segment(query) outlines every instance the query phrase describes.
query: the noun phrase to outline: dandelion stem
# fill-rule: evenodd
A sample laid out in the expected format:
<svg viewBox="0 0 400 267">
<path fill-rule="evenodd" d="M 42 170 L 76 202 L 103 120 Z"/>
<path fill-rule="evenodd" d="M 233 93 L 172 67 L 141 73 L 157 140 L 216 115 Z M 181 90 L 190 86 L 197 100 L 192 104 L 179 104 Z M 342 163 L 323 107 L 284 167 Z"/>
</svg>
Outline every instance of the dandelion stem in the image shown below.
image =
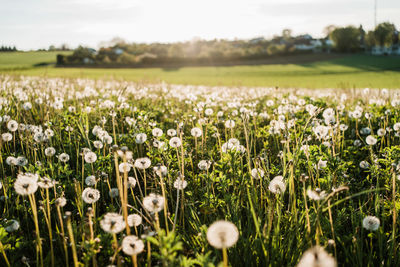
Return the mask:
<svg viewBox="0 0 400 267">
<path fill-rule="evenodd" d="M 228 267 L 228 262 L 227 249 L 225 247 L 222 249 L 223 255 L 223 265 L 224 267 Z"/>
<path fill-rule="evenodd" d="M 5 251 L 4 247 L 1 241 L 0 242 L 0 250 L 3 255 L 5 261 L 7 266 L 9 267 L 11 266 L 8 259 L 6 254 Z"/>
<path fill-rule="evenodd" d="M 67 216 L 67 227 L 70 240 L 72 249 L 74 265 L 74 267 L 79 267 L 79 265 L 76 248 L 73 231 L 72 227 L 71 220 L 70 216 Z"/>
<path fill-rule="evenodd" d="M 43 267 L 43 257 L 41 240 L 40 235 L 38 220 L 37 213 L 37 208 L 35 198 L 33 194 L 28 195 L 30 202 L 34 219 L 35 228 L 37 240 L 36 248 L 38 253 L 39 258 L 37 260 L 37 266 L 39 266 L 39 262 L 41 267 Z"/>
</svg>

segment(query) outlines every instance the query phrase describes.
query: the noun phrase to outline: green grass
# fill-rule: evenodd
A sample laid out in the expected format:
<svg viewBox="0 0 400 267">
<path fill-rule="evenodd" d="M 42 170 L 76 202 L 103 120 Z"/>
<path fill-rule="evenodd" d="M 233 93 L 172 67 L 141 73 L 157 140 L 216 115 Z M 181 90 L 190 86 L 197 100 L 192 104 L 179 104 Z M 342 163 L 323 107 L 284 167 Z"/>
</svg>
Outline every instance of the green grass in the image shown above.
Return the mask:
<svg viewBox="0 0 400 267">
<path fill-rule="evenodd" d="M 15 60 L 13 54 L 0 53 L 0 73 L 54 77 L 108 79 L 109 78 L 151 83 L 163 81 L 170 83 L 179 84 L 243 86 L 266 86 L 320 88 L 360 88 L 364 87 L 381 88 L 400 88 L 400 57 L 383 57 L 364 55 L 348 55 L 329 60 L 303 64 L 285 64 L 215 67 L 189 67 L 174 69 L 151 68 L 135 69 L 117 69 L 81 68 L 27 67 L 42 62 L 50 61 L 52 54 L 55 60 L 55 53 L 38 54 L 34 53 L 15 53 Z M 25 69 L 14 69 L 19 66 L 25 66 Z"/>
<path fill-rule="evenodd" d="M 51 65 L 56 63 L 56 54 L 68 54 L 72 52 L 66 52 L 54 51 L 50 52 L 44 51 L 39 52 L 0 52 L 0 71 L 12 71 L 24 69 L 31 69 L 35 67 L 35 65 Z"/>
</svg>

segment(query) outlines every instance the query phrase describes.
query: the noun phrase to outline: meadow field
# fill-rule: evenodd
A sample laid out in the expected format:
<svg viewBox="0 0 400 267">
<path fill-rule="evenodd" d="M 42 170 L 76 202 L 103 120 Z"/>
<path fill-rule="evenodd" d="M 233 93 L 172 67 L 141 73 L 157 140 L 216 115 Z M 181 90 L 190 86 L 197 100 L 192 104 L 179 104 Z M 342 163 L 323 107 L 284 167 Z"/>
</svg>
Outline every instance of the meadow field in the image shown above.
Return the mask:
<svg viewBox="0 0 400 267">
<path fill-rule="evenodd" d="M 346 89 L 355 88 L 399 88 L 400 80 L 400 57 L 374 56 L 361 54 L 357 55 L 339 55 L 330 59 L 325 56 L 321 56 L 322 60 L 317 60 L 316 56 L 311 54 L 310 57 L 316 58 L 313 62 L 303 63 L 298 63 L 296 57 L 289 58 L 287 64 L 270 64 L 212 67 L 154 68 L 128 69 L 75 68 L 54 68 L 57 52 L 22 52 L 20 53 L 0 53 L 0 73 L 6 74 L 48 77 L 79 78 L 122 80 L 146 83 L 158 83 L 163 81 L 169 84 L 237 86 L 278 86 L 284 88 L 342 88 Z M 50 64 L 44 67 L 39 65 L 45 65 Z"/>
<path fill-rule="evenodd" d="M 399 208 L 400 164 L 400 89 L 278 89 L 274 87 L 207 86 L 134 83 L 115 76 L 104 80 L 72 77 L 90 73 L 98 78 L 103 70 L 84 69 L 32 68 L 8 73 L 40 75 L 36 77 L 1 74 L 0 79 L 0 266 L 234 266 L 297 266 L 301 267 L 368 266 L 400 266 Z M 366 70 L 345 75 L 369 77 L 370 82 L 377 82 L 373 75 L 392 75 L 398 78 L 396 61 L 390 61 L 392 70 L 372 71 L 389 65 L 386 58 L 377 58 L 368 68 L 343 66 L 344 57 L 328 63 L 314 63 L 309 66 L 291 66 L 287 68 L 330 70 Z M 144 72 L 171 73 L 151 70 L 111 70 L 122 75 Z M 253 66 L 273 72 L 285 72 L 282 66 Z M 192 74 L 187 81 L 204 81 L 204 75 L 197 78 Z M 325 82 L 317 74 L 314 87 Z M 261 74 L 254 73 L 254 80 L 261 82 Z M 254 67 L 237 67 L 244 73 Z M 300 82 L 301 74 L 293 74 Z"/>
</svg>

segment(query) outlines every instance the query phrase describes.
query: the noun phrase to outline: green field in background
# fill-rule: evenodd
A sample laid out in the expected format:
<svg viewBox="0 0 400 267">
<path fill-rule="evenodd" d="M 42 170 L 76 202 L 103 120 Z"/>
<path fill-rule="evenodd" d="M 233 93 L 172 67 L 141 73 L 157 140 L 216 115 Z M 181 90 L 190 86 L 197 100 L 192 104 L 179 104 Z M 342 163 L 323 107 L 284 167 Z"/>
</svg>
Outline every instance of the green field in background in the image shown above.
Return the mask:
<svg viewBox="0 0 400 267">
<path fill-rule="evenodd" d="M 49 52 L 45 51 L 40 51 L 36 52 L 0 52 L 0 72 L 8 71 L 25 69 L 29 69 L 46 65 L 54 66 L 56 62 L 56 54 L 69 54 L 72 52 L 67 52 L 53 51 Z"/>
<path fill-rule="evenodd" d="M 162 81 L 175 84 L 212 85 L 243 86 L 271 86 L 305 88 L 361 88 L 365 87 L 378 88 L 400 88 L 400 57 L 396 57 L 361 55 L 352 55 L 342 56 L 335 59 L 302 64 L 283 64 L 213 67 L 191 67 L 164 69 L 163 68 L 117 69 L 89 68 L 58 68 L 54 67 L 57 52 L 19 52 L 15 53 L 0 53 L 0 74 L 23 75 L 54 77 L 77 78 L 112 79 L 121 79 L 139 82 L 148 82 L 153 83 Z M 39 66 L 44 64 L 49 62 L 49 66 Z"/>
</svg>

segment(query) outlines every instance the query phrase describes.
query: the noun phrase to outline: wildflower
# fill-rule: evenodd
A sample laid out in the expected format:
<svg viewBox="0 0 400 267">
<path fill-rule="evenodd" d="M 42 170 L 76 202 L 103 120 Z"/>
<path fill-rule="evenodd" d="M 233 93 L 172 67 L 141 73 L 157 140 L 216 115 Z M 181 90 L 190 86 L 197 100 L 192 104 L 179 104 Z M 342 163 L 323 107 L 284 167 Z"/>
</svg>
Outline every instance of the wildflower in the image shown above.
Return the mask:
<svg viewBox="0 0 400 267">
<path fill-rule="evenodd" d="M 213 110 L 211 108 L 207 108 L 206 110 L 205 108 L 205 115 L 207 116 L 211 116 L 213 114 Z"/>
<path fill-rule="evenodd" d="M 59 155 L 58 158 L 61 162 L 65 162 L 64 163 L 69 161 L 70 157 L 68 154 L 64 153 L 63 153 Z"/>
<path fill-rule="evenodd" d="M 320 125 L 318 126 L 313 129 L 314 133 L 317 137 L 319 139 L 323 139 L 328 135 L 329 129 L 327 126 Z"/>
<path fill-rule="evenodd" d="M 359 164 L 360 168 L 365 169 L 369 168 L 370 165 L 369 164 L 367 161 L 361 161 Z"/>
<path fill-rule="evenodd" d="M 10 166 L 18 165 L 17 164 L 17 158 L 10 156 L 6 158 L 6 164 Z"/>
<path fill-rule="evenodd" d="M 90 164 L 95 162 L 97 159 L 97 155 L 93 152 L 90 151 L 90 152 L 85 153 L 84 158 L 85 162 Z"/>
<path fill-rule="evenodd" d="M 320 246 L 316 246 L 309 249 L 305 252 L 301 258 L 299 263 L 298 263 L 297 267 L 336 267 L 337 265 L 336 260 L 330 255 L 321 247 Z"/>
<path fill-rule="evenodd" d="M 46 129 L 44 133 L 47 138 L 55 136 L 54 135 L 54 131 L 50 129 Z"/>
<path fill-rule="evenodd" d="M 30 110 L 32 108 L 32 104 L 29 102 L 25 102 L 22 107 L 24 110 Z"/>
<path fill-rule="evenodd" d="M 168 129 L 167 131 L 167 135 L 171 137 L 176 136 L 177 133 L 175 129 Z"/>
<path fill-rule="evenodd" d="M 88 186 L 94 186 L 96 183 L 96 177 L 92 175 L 85 178 L 85 184 Z"/>
<path fill-rule="evenodd" d="M 369 135 L 368 137 L 367 135 L 366 142 L 368 145 L 375 145 L 377 143 L 377 139 L 371 135 Z"/>
<path fill-rule="evenodd" d="M 13 232 L 18 230 L 20 226 L 19 222 L 15 220 L 12 219 L 7 222 L 5 227 L 3 228 L 8 232 Z"/>
<path fill-rule="evenodd" d="M 191 130 L 191 135 L 194 137 L 198 137 L 202 136 L 202 130 L 200 128 L 196 127 L 192 129 Z"/>
<path fill-rule="evenodd" d="M 153 171 L 159 176 L 166 176 L 168 174 L 168 170 L 166 166 L 158 164 L 154 168 L 153 166 Z"/>
<path fill-rule="evenodd" d="M 138 134 L 137 134 L 135 138 L 135 142 L 138 144 L 143 144 L 147 139 L 147 135 L 144 133 L 140 133 Z"/>
<path fill-rule="evenodd" d="M 321 158 L 318 162 L 317 166 L 318 170 L 325 168 L 326 168 L 327 164 L 327 161 L 323 161 Z"/>
<path fill-rule="evenodd" d="M 380 136 L 381 136 L 381 137 L 386 135 L 386 130 L 381 128 L 379 130 L 378 128 L 377 135 Z"/>
<path fill-rule="evenodd" d="M 138 238 L 138 237 L 133 235 L 129 235 L 124 238 L 122 242 L 122 249 L 125 254 L 130 256 L 139 254 L 140 253 L 144 250 L 144 245 L 143 241 Z"/>
<path fill-rule="evenodd" d="M 4 142 L 8 142 L 12 140 L 12 138 L 13 138 L 11 133 L 3 133 L 2 135 L 2 139 Z"/>
<path fill-rule="evenodd" d="M 279 194 L 284 193 L 285 189 L 286 189 L 286 185 L 283 180 L 283 176 L 276 176 L 276 177 L 272 179 L 268 187 L 268 188 L 271 192 L 275 194 Z"/>
<path fill-rule="evenodd" d="M 177 148 L 181 146 L 182 144 L 182 143 L 179 137 L 172 137 L 169 142 L 170 146 L 174 148 Z"/>
<path fill-rule="evenodd" d="M 60 197 L 56 199 L 55 202 L 56 206 L 63 207 L 66 205 L 67 201 L 64 197 Z"/>
<path fill-rule="evenodd" d="M 127 178 L 128 188 L 133 188 L 136 186 L 136 182 L 137 183 L 135 178 L 133 177 L 129 177 Z"/>
<path fill-rule="evenodd" d="M 111 188 L 111 190 L 109 192 L 109 196 L 112 198 L 117 198 L 119 196 L 119 192 L 118 188 Z"/>
<path fill-rule="evenodd" d="M 225 127 L 230 129 L 235 127 L 235 121 L 231 120 L 227 120 L 225 123 Z"/>
<path fill-rule="evenodd" d="M 25 157 L 21 156 L 17 157 L 16 161 L 16 165 L 20 166 L 23 167 L 21 166 L 26 166 L 28 162 L 28 161 Z"/>
<path fill-rule="evenodd" d="M 16 132 L 14 131 L 18 130 L 18 124 L 15 120 L 12 120 L 8 121 L 7 125 L 7 129 L 11 132 Z"/>
<path fill-rule="evenodd" d="M 237 228 L 233 223 L 227 221 L 219 220 L 221 221 L 217 221 L 210 225 L 207 231 L 207 239 L 210 244 L 211 245 L 216 248 L 219 249 L 232 247 L 237 241 L 239 237 L 239 232 Z"/>
<path fill-rule="evenodd" d="M 356 140 L 353 142 L 354 146 L 359 147 L 363 144 L 362 143 L 360 140 Z"/>
<path fill-rule="evenodd" d="M 143 158 L 139 158 L 135 160 L 134 166 L 139 169 L 145 169 L 149 168 L 151 164 L 151 160 L 149 158 L 145 157 Z"/>
<path fill-rule="evenodd" d="M 42 188 L 48 189 L 49 188 L 54 187 L 54 186 L 56 183 L 57 182 L 49 178 L 45 177 L 41 178 L 40 177 L 38 184 L 39 187 Z"/>
<path fill-rule="evenodd" d="M 152 131 L 153 136 L 156 137 L 161 137 L 163 135 L 163 131 L 162 130 L 158 128 L 154 128 Z"/>
<path fill-rule="evenodd" d="M 179 190 L 185 189 L 187 186 L 187 181 L 184 180 L 180 178 L 177 178 L 174 183 L 174 188 L 178 189 Z"/>
<path fill-rule="evenodd" d="M 51 157 L 55 155 L 56 151 L 54 147 L 49 147 L 45 149 L 45 154 L 46 156 Z"/>
<path fill-rule="evenodd" d="M 211 165 L 211 161 L 207 160 L 201 160 L 198 164 L 198 168 L 201 170 L 207 170 L 209 169 Z"/>
<path fill-rule="evenodd" d="M 95 140 L 93 144 L 96 149 L 100 149 L 103 148 L 103 143 L 102 142 L 97 140 L 96 142 Z"/>
<path fill-rule="evenodd" d="M 123 216 L 116 213 L 108 212 L 110 213 L 105 214 L 103 218 L 100 222 L 100 227 L 106 232 L 115 234 L 120 232 L 124 230 L 126 226 L 124 219 L 123 221 Z"/>
<path fill-rule="evenodd" d="M 119 171 L 122 173 L 126 172 L 128 173 L 131 169 L 132 165 L 130 163 L 124 162 L 126 163 L 120 163 L 119 166 Z"/>
<path fill-rule="evenodd" d="M 18 174 L 17 178 L 14 184 L 14 190 L 15 188 L 17 194 L 22 195 L 28 195 L 32 194 L 36 192 L 38 188 L 38 184 L 37 182 L 39 177 L 37 174 L 27 173 L 21 173 L 19 174 Z"/>
<path fill-rule="evenodd" d="M 264 177 L 264 170 L 260 168 L 255 168 L 251 170 L 251 176 L 255 179 L 259 179 L 263 177 Z"/>
<path fill-rule="evenodd" d="M 326 109 L 325 109 L 322 115 L 324 119 L 326 119 L 331 118 L 335 116 L 335 112 L 332 108 L 328 108 Z"/>
<path fill-rule="evenodd" d="M 363 220 L 362 224 L 365 229 L 369 231 L 375 231 L 379 228 L 380 224 L 380 220 L 377 217 L 373 216 L 366 216 Z"/>
<path fill-rule="evenodd" d="M 398 131 L 400 131 L 400 122 L 398 122 L 393 125 L 393 130 Z"/>
<path fill-rule="evenodd" d="M 90 204 L 94 203 L 98 201 L 100 197 L 100 191 L 96 189 L 89 187 L 87 188 L 85 188 L 82 193 L 82 199 L 85 203 Z"/>
<path fill-rule="evenodd" d="M 163 149 L 164 147 L 164 151 L 166 149 L 165 142 L 157 140 L 154 140 L 153 142 L 153 146 L 156 148 Z"/>
<path fill-rule="evenodd" d="M 318 201 L 324 199 L 327 195 L 328 194 L 324 191 L 320 191 L 322 190 L 318 188 L 317 187 L 315 191 L 310 189 L 307 190 L 307 194 L 310 199 Z"/>
<path fill-rule="evenodd" d="M 128 224 L 130 227 L 134 227 L 135 225 L 135 227 L 139 226 L 142 222 L 142 217 L 140 215 L 136 214 L 129 214 L 127 218 Z"/>
<path fill-rule="evenodd" d="M 147 195 L 143 200 L 143 205 L 146 210 L 153 213 L 156 213 L 162 210 L 164 206 L 164 198 L 160 195 L 152 193 L 150 193 L 148 197 Z"/>
<path fill-rule="evenodd" d="M 362 135 L 366 135 L 371 133 L 371 129 L 367 127 L 365 127 L 361 129 L 360 132 Z"/>
<path fill-rule="evenodd" d="M 340 124 L 339 127 L 340 130 L 342 131 L 346 131 L 348 129 L 348 125 L 344 124 Z"/>
</svg>

